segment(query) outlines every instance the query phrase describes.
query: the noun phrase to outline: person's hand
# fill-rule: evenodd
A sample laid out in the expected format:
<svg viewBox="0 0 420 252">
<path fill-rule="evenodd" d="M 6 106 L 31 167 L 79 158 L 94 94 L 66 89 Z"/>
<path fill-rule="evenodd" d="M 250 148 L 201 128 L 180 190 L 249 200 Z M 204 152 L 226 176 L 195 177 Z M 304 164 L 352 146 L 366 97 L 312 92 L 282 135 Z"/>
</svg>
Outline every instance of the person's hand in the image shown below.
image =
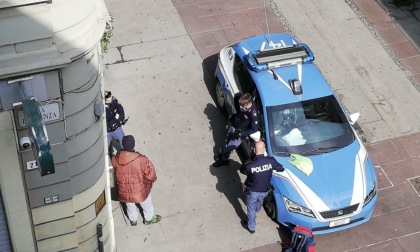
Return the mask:
<svg viewBox="0 0 420 252">
<path fill-rule="evenodd" d="M 228 123 L 227 124 L 228 126 L 232 124 L 232 115 L 228 117 Z"/>
<path fill-rule="evenodd" d="M 232 114 L 234 115 L 229 116 L 228 121 L 228 125 L 230 125 L 235 124 L 233 123 L 237 120 L 236 116 L 237 118 L 236 114 Z"/>
<path fill-rule="evenodd" d="M 236 129 L 233 134 L 233 137 L 236 141 L 237 140 L 241 138 L 241 131 Z"/>
</svg>

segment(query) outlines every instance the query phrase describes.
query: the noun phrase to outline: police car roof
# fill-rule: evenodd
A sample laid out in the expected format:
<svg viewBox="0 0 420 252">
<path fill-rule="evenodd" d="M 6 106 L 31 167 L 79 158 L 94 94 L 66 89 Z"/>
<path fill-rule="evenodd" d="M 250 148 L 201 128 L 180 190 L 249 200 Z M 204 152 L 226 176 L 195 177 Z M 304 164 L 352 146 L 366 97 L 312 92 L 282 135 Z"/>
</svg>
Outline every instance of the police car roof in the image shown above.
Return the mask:
<svg viewBox="0 0 420 252">
<path fill-rule="evenodd" d="M 277 81 L 271 73 L 267 71 L 255 72 L 251 72 L 261 97 L 264 101 L 265 106 L 269 106 L 297 102 L 305 100 L 309 100 L 334 94 L 323 77 L 314 64 L 310 63 L 302 66 L 301 76 L 300 80 L 303 91 L 301 95 L 294 95 L 288 81 L 294 79 L 298 79 L 298 73 L 297 66 L 290 66 L 274 69 L 273 71 L 277 76 Z"/>
<path fill-rule="evenodd" d="M 316 66 L 312 62 L 302 63 L 301 68 L 297 65 L 290 65 L 277 67 L 270 70 L 263 70 L 256 72 L 250 67 L 246 59 L 249 52 L 257 51 L 262 49 L 268 45 L 268 36 L 274 44 L 280 44 L 280 46 L 289 46 L 298 43 L 296 39 L 287 34 L 269 34 L 271 35 L 260 35 L 248 38 L 243 40 L 234 46 L 235 51 L 244 62 L 258 89 L 262 100 L 265 106 L 269 106 L 292 103 L 327 96 L 333 94 L 332 90 Z M 300 80 L 303 92 L 301 95 L 294 95 L 288 81 L 293 79 Z"/>
</svg>

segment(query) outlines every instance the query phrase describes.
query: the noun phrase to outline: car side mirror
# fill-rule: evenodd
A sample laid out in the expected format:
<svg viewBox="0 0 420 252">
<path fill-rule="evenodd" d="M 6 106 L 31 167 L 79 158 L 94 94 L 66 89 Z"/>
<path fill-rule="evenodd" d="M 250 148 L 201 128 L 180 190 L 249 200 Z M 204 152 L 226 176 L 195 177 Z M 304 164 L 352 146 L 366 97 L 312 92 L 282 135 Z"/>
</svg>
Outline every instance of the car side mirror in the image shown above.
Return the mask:
<svg viewBox="0 0 420 252">
<path fill-rule="evenodd" d="M 360 113 L 358 112 L 356 113 L 354 113 L 349 116 L 349 123 L 352 125 L 354 125 L 360 116 Z"/>
</svg>

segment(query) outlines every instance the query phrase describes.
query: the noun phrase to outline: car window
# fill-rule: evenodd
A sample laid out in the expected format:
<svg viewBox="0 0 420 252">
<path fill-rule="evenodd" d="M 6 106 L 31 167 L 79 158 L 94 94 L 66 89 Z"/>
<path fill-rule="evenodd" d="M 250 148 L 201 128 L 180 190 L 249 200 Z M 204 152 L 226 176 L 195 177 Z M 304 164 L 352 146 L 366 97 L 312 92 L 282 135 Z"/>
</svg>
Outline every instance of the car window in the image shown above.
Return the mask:
<svg viewBox="0 0 420 252">
<path fill-rule="evenodd" d="M 234 68 L 234 72 L 235 80 L 238 86 L 238 87 L 242 93 L 247 93 L 252 94 L 255 90 L 256 89 L 255 84 L 251 77 L 251 76 L 243 63 L 240 59 L 238 55 L 236 55 L 235 58 Z"/>
<path fill-rule="evenodd" d="M 285 153 L 318 154 L 336 150 L 352 143 L 355 139 L 353 132 L 343 111 L 333 95 L 326 97 L 284 105 L 272 106 L 267 108 L 268 127 L 271 145 L 273 153 Z"/>
<path fill-rule="evenodd" d="M 264 122 L 264 116 L 263 112 L 262 105 L 260 98 L 256 90 L 255 90 L 253 94 L 252 95 L 254 98 L 254 102 L 256 106 L 259 119 L 259 129 L 261 133 L 261 137 L 263 141 L 266 141 L 265 132 L 266 132 Z"/>
</svg>

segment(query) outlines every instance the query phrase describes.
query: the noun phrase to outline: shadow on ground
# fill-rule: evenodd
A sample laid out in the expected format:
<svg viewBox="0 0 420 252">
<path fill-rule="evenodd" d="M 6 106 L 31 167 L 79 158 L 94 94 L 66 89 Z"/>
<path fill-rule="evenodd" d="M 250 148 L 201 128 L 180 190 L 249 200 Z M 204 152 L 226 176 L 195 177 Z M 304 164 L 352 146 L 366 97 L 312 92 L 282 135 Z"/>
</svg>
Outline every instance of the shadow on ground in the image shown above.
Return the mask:
<svg viewBox="0 0 420 252">
<path fill-rule="evenodd" d="M 231 160 L 229 166 L 223 166 L 215 168 L 210 165 L 210 173 L 218 179 L 216 186 L 216 188 L 219 192 L 223 193 L 230 203 L 234 209 L 237 215 L 240 220 L 246 220 L 247 216 L 245 212 L 241 206 L 245 206 L 245 202 L 244 195 L 241 188 L 241 179 L 239 175 L 239 169 L 242 165 L 240 163 Z"/>
<path fill-rule="evenodd" d="M 214 54 L 204 59 L 202 63 L 203 73 L 203 78 L 209 94 L 210 94 L 215 104 L 216 104 L 215 93 L 214 78 L 214 74 L 217 66 L 218 58 L 218 54 Z"/>
<path fill-rule="evenodd" d="M 213 148 L 213 151 L 214 157 L 215 159 L 217 155 L 221 147 L 221 146 L 225 144 L 226 130 L 227 119 L 225 115 L 214 105 L 209 103 L 205 107 L 203 112 L 207 117 L 209 121 L 209 131 L 211 131 L 212 132 L 213 140 L 215 144 Z"/>
</svg>

